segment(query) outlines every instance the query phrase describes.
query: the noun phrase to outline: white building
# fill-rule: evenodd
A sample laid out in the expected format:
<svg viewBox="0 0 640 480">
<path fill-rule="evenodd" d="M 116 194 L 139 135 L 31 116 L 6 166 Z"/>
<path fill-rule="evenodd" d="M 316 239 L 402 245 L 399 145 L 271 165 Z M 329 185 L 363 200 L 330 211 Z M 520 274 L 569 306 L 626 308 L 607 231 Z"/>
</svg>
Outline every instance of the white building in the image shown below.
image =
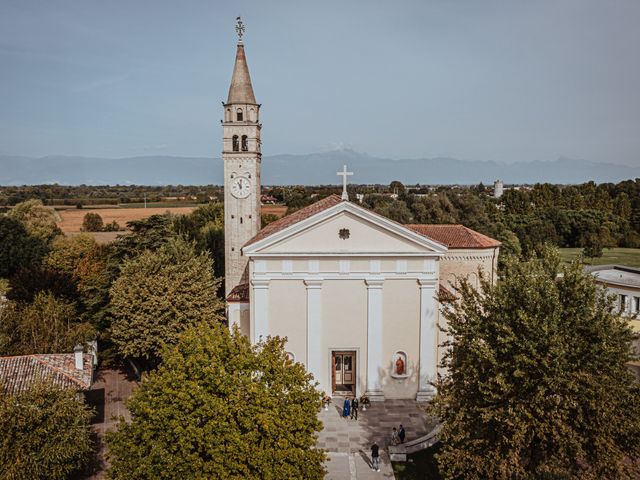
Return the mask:
<svg viewBox="0 0 640 480">
<path fill-rule="evenodd" d="M 254 342 L 271 335 L 287 337 L 287 349 L 293 359 L 304 364 L 318 382 L 321 389 L 331 395 L 352 394 L 369 396 L 372 401 L 396 398 L 426 400 L 436 394 L 431 383 L 435 378 L 442 350 L 439 346 L 444 339 L 438 325 L 442 320 L 439 312 L 438 295 L 446 292 L 459 275 L 476 282 L 479 268 L 492 277 L 495 273 L 500 243 L 460 225 L 402 225 L 348 201 L 345 180 L 342 197 L 332 195 L 272 223 L 259 232 L 260 164 L 258 109 L 250 82 L 244 47 L 240 41 L 237 48 L 236 61 L 228 100 L 224 107 L 225 218 L 226 280 L 229 326 L 236 326 Z M 343 179 L 349 174 L 344 168 Z"/>
</svg>

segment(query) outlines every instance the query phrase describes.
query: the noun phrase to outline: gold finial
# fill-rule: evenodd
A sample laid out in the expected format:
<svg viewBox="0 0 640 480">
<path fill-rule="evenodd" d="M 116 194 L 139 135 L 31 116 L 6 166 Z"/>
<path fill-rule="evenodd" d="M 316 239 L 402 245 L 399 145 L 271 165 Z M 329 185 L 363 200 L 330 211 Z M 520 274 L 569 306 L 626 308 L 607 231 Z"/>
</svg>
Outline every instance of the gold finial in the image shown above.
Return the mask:
<svg viewBox="0 0 640 480">
<path fill-rule="evenodd" d="M 238 16 L 236 20 L 236 25 L 235 29 L 238 35 L 238 42 L 242 44 L 242 38 L 245 31 L 245 26 L 242 21 L 240 16 Z"/>
</svg>

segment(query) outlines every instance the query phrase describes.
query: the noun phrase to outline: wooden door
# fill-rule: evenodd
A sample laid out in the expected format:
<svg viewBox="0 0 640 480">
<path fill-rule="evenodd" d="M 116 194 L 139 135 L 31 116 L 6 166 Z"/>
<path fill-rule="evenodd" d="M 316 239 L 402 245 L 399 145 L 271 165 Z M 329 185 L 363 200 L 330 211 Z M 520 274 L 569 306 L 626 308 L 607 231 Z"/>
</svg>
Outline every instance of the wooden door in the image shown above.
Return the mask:
<svg viewBox="0 0 640 480">
<path fill-rule="evenodd" d="M 355 392 L 356 374 L 356 369 L 355 360 L 356 362 L 355 352 L 333 352 L 332 367 L 332 372 L 333 394 L 347 394 Z"/>
</svg>

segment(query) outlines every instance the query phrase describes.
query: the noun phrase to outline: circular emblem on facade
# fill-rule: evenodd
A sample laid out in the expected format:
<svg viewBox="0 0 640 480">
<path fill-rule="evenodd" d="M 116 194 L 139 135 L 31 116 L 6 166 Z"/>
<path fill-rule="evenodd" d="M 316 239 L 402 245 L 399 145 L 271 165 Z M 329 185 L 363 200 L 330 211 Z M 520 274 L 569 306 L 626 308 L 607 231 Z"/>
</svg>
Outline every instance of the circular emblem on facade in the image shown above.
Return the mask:
<svg viewBox="0 0 640 480">
<path fill-rule="evenodd" d="M 345 240 L 349 238 L 350 237 L 350 233 L 349 229 L 345 228 L 343 228 L 339 230 L 339 238 Z"/>
<path fill-rule="evenodd" d="M 248 197 L 251 191 L 251 185 L 250 181 L 246 178 L 242 177 L 236 177 L 231 184 L 231 192 L 234 197 L 239 198 L 244 198 Z"/>
</svg>

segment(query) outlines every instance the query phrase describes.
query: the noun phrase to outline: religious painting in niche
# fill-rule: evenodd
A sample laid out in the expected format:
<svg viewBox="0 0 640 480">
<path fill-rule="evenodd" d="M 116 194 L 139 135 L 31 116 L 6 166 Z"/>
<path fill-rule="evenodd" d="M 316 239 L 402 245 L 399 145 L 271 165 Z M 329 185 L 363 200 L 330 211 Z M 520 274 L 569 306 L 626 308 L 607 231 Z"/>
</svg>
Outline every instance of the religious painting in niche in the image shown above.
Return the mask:
<svg viewBox="0 0 640 480">
<path fill-rule="evenodd" d="M 343 228 L 339 230 L 339 238 L 345 240 L 349 238 L 350 237 L 350 233 L 349 229 L 345 228 Z"/>
<path fill-rule="evenodd" d="M 397 351 L 393 357 L 393 370 L 394 376 L 402 377 L 407 376 L 407 357 L 406 353 L 401 351 Z"/>
</svg>

